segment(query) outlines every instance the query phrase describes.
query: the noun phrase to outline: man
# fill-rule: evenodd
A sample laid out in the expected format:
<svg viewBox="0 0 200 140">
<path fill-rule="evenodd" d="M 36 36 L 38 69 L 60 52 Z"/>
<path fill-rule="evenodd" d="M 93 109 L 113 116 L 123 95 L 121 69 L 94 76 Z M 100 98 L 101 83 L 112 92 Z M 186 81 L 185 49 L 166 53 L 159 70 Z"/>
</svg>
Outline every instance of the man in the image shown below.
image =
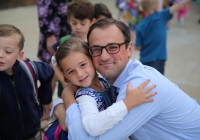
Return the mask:
<svg viewBox="0 0 200 140">
<path fill-rule="evenodd" d="M 67 87 L 68 92 L 62 95 L 66 112 L 66 122 L 68 127 L 69 139 L 76 140 L 86 139 L 117 140 L 125 139 L 132 134 L 131 138 L 135 139 L 148 140 L 148 139 L 159 140 L 163 139 L 166 140 L 172 139 L 173 140 L 181 140 L 185 139 L 200 140 L 200 108 L 199 104 L 180 89 L 157 71 L 154 68 L 143 65 L 138 60 L 131 60 L 132 51 L 133 47 L 130 41 L 130 34 L 129 29 L 123 22 L 112 19 L 105 19 L 94 24 L 90 29 L 88 33 L 88 40 L 94 65 L 98 72 L 102 74 L 109 82 L 112 85 L 117 86 L 119 94 L 117 98 L 117 101 L 124 99 L 126 95 L 126 86 L 128 82 L 132 82 L 133 88 L 137 87 L 140 83 L 149 78 L 152 84 L 147 85 L 157 84 L 155 90 L 158 94 L 154 96 L 154 102 L 133 108 L 123 120 L 115 126 L 103 134 L 97 137 L 92 137 L 88 135 L 82 127 L 80 110 L 73 96 L 70 92 L 75 92 Z M 118 43 L 118 50 L 111 54 L 106 47 L 111 43 Z"/>
</svg>

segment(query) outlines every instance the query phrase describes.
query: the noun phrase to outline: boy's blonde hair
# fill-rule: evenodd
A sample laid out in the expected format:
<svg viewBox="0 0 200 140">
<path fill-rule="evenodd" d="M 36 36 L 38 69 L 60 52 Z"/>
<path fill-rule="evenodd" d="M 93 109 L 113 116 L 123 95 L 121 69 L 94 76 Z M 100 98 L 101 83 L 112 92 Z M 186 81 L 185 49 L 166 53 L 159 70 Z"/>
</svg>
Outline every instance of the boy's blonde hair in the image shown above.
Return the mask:
<svg viewBox="0 0 200 140">
<path fill-rule="evenodd" d="M 154 11 L 156 8 L 157 5 L 158 7 L 159 1 L 157 0 L 141 0 L 141 4 L 142 8 L 146 13 L 150 13 Z"/>
<path fill-rule="evenodd" d="M 23 49 L 25 40 L 24 37 L 23 33 L 17 28 L 15 26 L 7 24 L 0 24 L 0 37 L 8 37 L 12 36 L 16 38 L 18 41 L 18 45 L 20 49 L 20 51 Z"/>
</svg>

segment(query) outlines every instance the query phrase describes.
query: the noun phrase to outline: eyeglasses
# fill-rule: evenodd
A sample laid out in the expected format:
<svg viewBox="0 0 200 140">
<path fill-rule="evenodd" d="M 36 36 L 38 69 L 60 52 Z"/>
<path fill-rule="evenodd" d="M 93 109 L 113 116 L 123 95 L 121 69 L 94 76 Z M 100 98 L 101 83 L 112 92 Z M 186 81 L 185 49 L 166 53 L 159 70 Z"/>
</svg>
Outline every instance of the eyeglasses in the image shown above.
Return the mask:
<svg viewBox="0 0 200 140">
<path fill-rule="evenodd" d="M 89 47 L 89 51 L 92 56 L 100 56 L 102 53 L 103 48 L 105 48 L 108 54 L 115 54 L 119 52 L 120 50 L 120 46 L 127 43 L 127 41 L 126 41 L 122 43 L 109 43 L 109 44 L 105 46 L 101 46 L 95 45 L 91 47 Z"/>
</svg>

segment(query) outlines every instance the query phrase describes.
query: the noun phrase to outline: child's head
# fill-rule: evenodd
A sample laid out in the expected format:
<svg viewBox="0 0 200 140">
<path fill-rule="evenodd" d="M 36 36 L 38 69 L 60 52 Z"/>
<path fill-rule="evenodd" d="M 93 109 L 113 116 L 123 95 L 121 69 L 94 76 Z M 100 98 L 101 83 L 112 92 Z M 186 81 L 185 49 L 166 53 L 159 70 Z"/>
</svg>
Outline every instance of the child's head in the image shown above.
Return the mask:
<svg viewBox="0 0 200 140">
<path fill-rule="evenodd" d="M 72 29 L 72 34 L 73 32 L 76 36 L 77 37 L 83 40 L 86 39 L 87 33 L 90 27 L 93 23 L 94 15 L 94 5 L 90 2 L 86 0 L 78 0 L 80 1 L 74 0 L 68 4 L 67 12 L 68 18 L 69 23 Z"/>
<path fill-rule="evenodd" d="M 159 5 L 159 1 L 157 0 L 141 0 L 141 4 L 142 8 L 145 13 L 149 14 L 153 13 L 158 10 Z"/>
<path fill-rule="evenodd" d="M 9 74 L 13 74 L 13 66 L 16 61 L 22 59 L 23 57 L 24 52 L 21 50 L 23 50 L 24 42 L 25 41 L 23 33 L 17 28 L 15 26 L 6 24 L 0 24 L 0 71 L 4 71 L 8 73 Z"/>
<path fill-rule="evenodd" d="M 98 3 L 94 5 L 94 17 L 97 21 L 105 18 L 112 18 L 112 16 L 109 10 L 105 4 L 101 3 Z"/>
<path fill-rule="evenodd" d="M 72 37 L 62 43 L 57 50 L 55 54 L 55 59 L 56 57 L 57 64 L 62 73 L 63 73 L 64 77 L 75 85 L 83 87 L 87 87 L 90 86 L 93 79 L 96 74 L 91 58 L 91 56 L 88 50 L 87 44 L 83 41 L 76 37 Z"/>
</svg>

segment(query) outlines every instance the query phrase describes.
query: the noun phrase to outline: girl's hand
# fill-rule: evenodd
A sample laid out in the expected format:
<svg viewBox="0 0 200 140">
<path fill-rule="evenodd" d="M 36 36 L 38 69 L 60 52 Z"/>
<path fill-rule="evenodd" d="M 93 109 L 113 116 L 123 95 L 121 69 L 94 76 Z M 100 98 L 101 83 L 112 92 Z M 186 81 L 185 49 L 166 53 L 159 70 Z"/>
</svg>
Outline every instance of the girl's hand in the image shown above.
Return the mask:
<svg viewBox="0 0 200 140">
<path fill-rule="evenodd" d="M 74 96 L 76 92 L 78 89 L 79 88 L 71 83 L 68 83 L 64 88 L 62 92 L 62 101 L 63 99 L 65 109 L 67 109 L 71 104 L 76 103 L 75 97 Z"/>
<path fill-rule="evenodd" d="M 150 87 L 146 88 L 144 87 L 150 82 L 149 78 L 148 80 L 146 80 L 140 85 L 136 88 L 133 89 L 132 87 L 132 83 L 129 82 L 127 85 L 126 91 L 127 95 L 125 99 L 123 100 L 128 110 L 128 111 L 134 107 L 140 105 L 144 103 L 151 102 L 153 102 L 153 99 L 151 98 L 149 98 L 157 94 L 157 92 L 155 92 L 147 93 L 156 87 L 156 85 L 148 86 Z"/>
</svg>

